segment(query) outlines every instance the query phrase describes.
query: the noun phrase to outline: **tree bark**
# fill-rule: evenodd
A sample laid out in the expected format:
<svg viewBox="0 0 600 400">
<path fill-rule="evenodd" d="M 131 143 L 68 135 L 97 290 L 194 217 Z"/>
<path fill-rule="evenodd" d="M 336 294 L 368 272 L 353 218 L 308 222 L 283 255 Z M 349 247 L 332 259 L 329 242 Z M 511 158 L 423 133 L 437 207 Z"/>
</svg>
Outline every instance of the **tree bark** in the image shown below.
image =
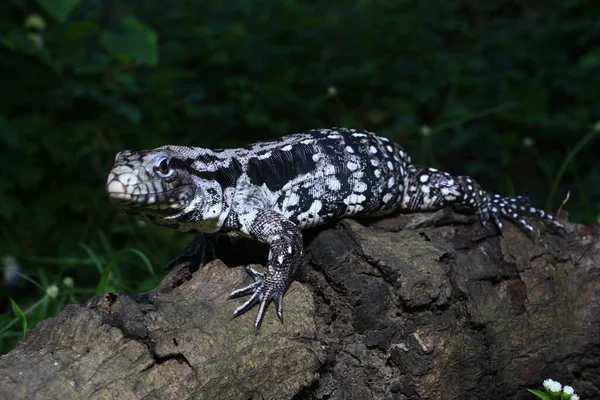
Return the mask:
<svg viewBox="0 0 600 400">
<path fill-rule="evenodd" d="M 571 225 L 563 236 L 545 232 L 536 241 L 508 222 L 502 234 L 483 228 L 476 219 L 442 211 L 436 213 L 405 215 L 379 220 L 367 226 L 346 219 L 332 229 L 321 230 L 307 247 L 304 265 L 284 298 L 285 323 L 279 321 L 271 304 L 259 333 L 253 330 L 254 309 L 233 320 L 231 313 L 244 299 L 227 300 L 227 294 L 251 281 L 242 268 L 228 268 L 219 259 L 192 273 L 188 265 L 177 266 L 154 291 L 138 295 L 108 293 L 91 299 L 83 305 L 70 304 L 56 317 L 39 323 L 12 352 L 0 357 L 0 398 L 120 399 L 157 398 L 251 399 L 532 399 L 526 388 L 539 388 L 547 377 L 573 386 L 582 398 L 600 398 L 600 247 L 597 230 Z"/>
</svg>

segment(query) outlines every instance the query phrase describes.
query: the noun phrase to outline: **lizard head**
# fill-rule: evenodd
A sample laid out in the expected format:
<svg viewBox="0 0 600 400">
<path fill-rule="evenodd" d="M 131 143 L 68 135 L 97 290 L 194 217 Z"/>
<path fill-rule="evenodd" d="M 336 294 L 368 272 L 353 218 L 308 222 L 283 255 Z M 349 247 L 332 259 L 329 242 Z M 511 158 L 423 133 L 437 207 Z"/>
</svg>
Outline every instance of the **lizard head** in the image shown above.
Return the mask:
<svg viewBox="0 0 600 400">
<path fill-rule="evenodd" d="M 108 176 L 106 188 L 109 199 L 116 205 L 130 214 L 153 214 L 157 217 L 161 216 L 167 218 L 180 212 L 190 205 L 195 199 L 195 185 L 183 162 L 173 152 L 166 149 L 158 149 L 145 151 L 122 151 L 116 155 L 115 163 Z"/>
<path fill-rule="evenodd" d="M 236 163 L 229 167 L 220 167 L 219 159 L 212 151 L 207 149 L 168 145 L 156 149 L 143 151 L 122 151 L 116 155 L 115 163 L 109 174 L 106 186 L 106 190 L 111 202 L 129 214 L 158 225 L 164 225 L 182 231 L 213 233 L 219 230 L 227 217 L 229 209 L 224 198 L 223 184 L 231 191 L 239 173 Z M 224 155 L 226 162 L 231 161 Z"/>
</svg>

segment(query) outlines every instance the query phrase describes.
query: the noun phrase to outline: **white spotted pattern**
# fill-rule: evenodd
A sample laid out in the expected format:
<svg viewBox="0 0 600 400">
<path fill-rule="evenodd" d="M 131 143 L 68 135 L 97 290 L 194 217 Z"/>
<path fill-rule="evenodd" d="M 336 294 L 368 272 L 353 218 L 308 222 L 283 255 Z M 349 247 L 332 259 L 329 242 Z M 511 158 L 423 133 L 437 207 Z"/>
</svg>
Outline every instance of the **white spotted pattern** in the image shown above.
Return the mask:
<svg viewBox="0 0 600 400">
<path fill-rule="evenodd" d="M 300 229 L 349 216 L 380 216 L 397 210 L 412 211 L 437 209 L 449 206 L 480 215 L 483 225 L 491 220 L 501 229 L 503 216 L 509 218 L 528 231 L 534 230 L 524 217 L 534 217 L 561 226 L 552 216 L 534 207 L 523 197 L 506 197 L 486 192 L 470 177 L 450 175 L 432 168 L 416 168 L 402 148 L 369 132 L 352 129 L 332 128 L 291 135 L 272 141 L 256 143 L 234 149 L 209 149 L 170 145 L 147 151 L 123 151 L 117 155 L 106 186 L 111 201 L 129 213 L 147 221 L 187 232 L 248 237 L 270 244 L 270 254 L 265 275 L 248 269 L 256 283 L 232 293 L 232 298 L 251 293 L 251 298 L 233 313 L 239 315 L 255 305 L 260 304 L 255 326 L 259 328 L 268 302 L 274 300 L 281 317 L 283 293 L 291 281 L 292 272 L 299 267 L 302 257 L 302 240 Z M 168 171 L 162 176 L 157 167 L 166 161 Z"/>
</svg>

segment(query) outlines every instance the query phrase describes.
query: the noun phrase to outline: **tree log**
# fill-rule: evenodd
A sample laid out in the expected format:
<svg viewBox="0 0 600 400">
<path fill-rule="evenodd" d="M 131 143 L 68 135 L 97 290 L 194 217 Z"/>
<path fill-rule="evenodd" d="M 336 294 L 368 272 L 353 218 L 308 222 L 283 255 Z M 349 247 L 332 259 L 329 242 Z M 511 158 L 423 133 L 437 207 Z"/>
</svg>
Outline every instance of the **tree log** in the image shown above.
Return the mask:
<svg viewBox="0 0 600 400">
<path fill-rule="evenodd" d="M 229 268 L 217 259 L 194 273 L 186 263 L 173 269 L 155 290 L 137 296 L 109 292 L 81 304 L 70 304 L 55 318 L 44 320 L 28 333 L 16 349 L 0 358 L 0 398 L 5 399 L 132 399 L 147 398 L 254 399 L 534 399 L 525 388 L 539 388 L 546 377 L 573 386 L 582 398 L 600 398 L 600 242 L 596 230 L 570 224 L 564 236 L 545 232 L 536 241 L 508 222 L 502 234 L 483 228 L 476 219 L 443 210 L 437 213 L 402 215 L 365 224 L 346 219 L 333 228 L 321 230 L 307 246 L 305 262 L 284 298 L 285 323 L 278 321 L 272 303 L 258 334 L 253 327 L 256 309 L 232 319 L 231 313 L 244 299 L 227 299 L 228 293 L 251 282 L 242 268 Z"/>
</svg>

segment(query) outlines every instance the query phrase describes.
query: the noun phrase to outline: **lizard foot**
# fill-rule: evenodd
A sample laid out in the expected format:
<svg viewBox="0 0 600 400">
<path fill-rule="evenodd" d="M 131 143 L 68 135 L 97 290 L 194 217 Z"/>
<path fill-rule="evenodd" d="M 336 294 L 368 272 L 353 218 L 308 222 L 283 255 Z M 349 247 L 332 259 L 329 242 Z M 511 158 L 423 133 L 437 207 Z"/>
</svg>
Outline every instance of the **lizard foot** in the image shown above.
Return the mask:
<svg viewBox="0 0 600 400">
<path fill-rule="evenodd" d="M 564 231 L 565 227 L 551 215 L 540 209 L 533 207 L 527 197 L 523 196 L 509 197 L 505 197 L 497 194 L 489 195 L 489 200 L 481 205 L 480 210 L 482 225 L 487 226 L 491 217 L 498 229 L 502 230 L 502 215 L 512 220 L 524 229 L 531 233 L 535 232 L 533 228 L 524 217 L 535 217 L 550 222 L 553 227 Z"/>
<path fill-rule="evenodd" d="M 169 270 L 176 266 L 186 262 L 190 263 L 194 268 L 201 269 L 207 262 L 216 258 L 215 253 L 215 248 L 216 238 L 205 234 L 199 233 L 195 237 L 180 254 L 171 261 L 164 269 Z"/>
<path fill-rule="evenodd" d="M 277 314 L 280 320 L 283 321 L 283 296 L 286 289 L 285 279 L 279 273 L 261 273 L 246 265 L 245 269 L 255 282 L 249 286 L 233 291 L 228 298 L 235 298 L 251 294 L 253 295 L 243 304 L 236 309 L 233 314 L 236 317 L 247 311 L 257 304 L 260 304 L 258 314 L 255 323 L 255 330 L 259 330 L 268 304 L 271 300 L 275 301 Z"/>
</svg>

